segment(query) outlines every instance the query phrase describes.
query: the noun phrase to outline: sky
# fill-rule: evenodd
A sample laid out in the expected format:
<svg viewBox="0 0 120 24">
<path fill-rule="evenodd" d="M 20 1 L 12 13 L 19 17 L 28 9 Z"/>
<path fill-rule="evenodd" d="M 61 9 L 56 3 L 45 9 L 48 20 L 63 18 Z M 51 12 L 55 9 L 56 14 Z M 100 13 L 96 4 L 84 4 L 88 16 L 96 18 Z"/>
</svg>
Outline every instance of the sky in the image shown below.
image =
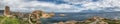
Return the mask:
<svg viewBox="0 0 120 24">
<path fill-rule="evenodd" d="M 30 12 L 36 10 L 41 10 L 47 12 L 109 12 L 120 11 L 120 0 L 0 0 L 0 10 L 3 10 L 4 8 L 4 6 L 8 5 L 6 6 L 10 6 L 10 10 L 12 11 L 19 12 Z"/>
</svg>

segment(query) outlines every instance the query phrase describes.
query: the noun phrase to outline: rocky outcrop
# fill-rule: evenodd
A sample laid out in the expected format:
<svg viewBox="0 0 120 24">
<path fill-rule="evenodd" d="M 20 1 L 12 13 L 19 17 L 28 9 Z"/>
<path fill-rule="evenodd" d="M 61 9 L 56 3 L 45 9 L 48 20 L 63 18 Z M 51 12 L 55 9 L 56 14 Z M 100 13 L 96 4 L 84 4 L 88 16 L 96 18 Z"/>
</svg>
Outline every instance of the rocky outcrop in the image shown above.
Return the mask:
<svg viewBox="0 0 120 24">
<path fill-rule="evenodd" d="M 59 24 L 120 24 L 120 20 L 113 20 L 100 17 L 95 16 L 95 17 L 90 18 L 83 21 L 74 21 L 76 20 L 72 21 L 60 22 L 56 23 Z"/>
</svg>

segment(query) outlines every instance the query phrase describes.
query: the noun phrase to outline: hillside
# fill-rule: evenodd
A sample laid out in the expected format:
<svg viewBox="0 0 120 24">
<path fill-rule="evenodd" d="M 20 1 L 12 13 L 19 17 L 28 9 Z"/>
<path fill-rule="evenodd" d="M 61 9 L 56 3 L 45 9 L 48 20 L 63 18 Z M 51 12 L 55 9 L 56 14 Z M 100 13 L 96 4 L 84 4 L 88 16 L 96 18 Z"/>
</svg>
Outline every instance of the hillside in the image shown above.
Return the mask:
<svg viewBox="0 0 120 24">
<path fill-rule="evenodd" d="M 20 23 L 19 19 L 13 18 L 2 16 L 0 16 L 0 24 L 20 24 Z"/>
</svg>

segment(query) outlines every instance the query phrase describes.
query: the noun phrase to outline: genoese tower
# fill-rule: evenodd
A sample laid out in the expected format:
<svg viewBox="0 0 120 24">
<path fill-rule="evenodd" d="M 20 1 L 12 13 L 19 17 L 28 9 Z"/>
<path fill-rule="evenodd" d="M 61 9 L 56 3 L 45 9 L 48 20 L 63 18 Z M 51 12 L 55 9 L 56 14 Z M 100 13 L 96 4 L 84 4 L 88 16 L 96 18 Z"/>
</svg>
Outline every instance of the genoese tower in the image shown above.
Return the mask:
<svg viewBox="0 0 120 24">
<path fill-rule="evenodd" d="M 5 6 L 4 12 L 4 16 L 9 16 L 10 14 L 10 7 L 9 6 Z"/>
</svg>

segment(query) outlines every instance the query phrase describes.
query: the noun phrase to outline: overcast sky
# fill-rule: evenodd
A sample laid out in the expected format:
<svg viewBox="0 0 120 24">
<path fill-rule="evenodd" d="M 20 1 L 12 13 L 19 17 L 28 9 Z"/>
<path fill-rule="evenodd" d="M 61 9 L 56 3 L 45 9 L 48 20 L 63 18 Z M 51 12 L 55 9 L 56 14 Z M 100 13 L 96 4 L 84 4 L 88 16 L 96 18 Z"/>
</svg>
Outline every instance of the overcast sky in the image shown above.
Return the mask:
<svg viewBox="0 0 120 24">
<path fill-rule="evenodd" d="M 42 10 L 46 12 L 52 12 L 50 11 L 57 12 L 98 12 L 103 11 L 107 12 L 116 11 L 120 11 L 120 0 L 0 0 L 0 10 L 3 10 L 5 4 L 6 5 L 10 6 L 12 12 L 13 11 L 17 11 L 26 12 L 30 12 L 36 10 Z"/>
</svg>

